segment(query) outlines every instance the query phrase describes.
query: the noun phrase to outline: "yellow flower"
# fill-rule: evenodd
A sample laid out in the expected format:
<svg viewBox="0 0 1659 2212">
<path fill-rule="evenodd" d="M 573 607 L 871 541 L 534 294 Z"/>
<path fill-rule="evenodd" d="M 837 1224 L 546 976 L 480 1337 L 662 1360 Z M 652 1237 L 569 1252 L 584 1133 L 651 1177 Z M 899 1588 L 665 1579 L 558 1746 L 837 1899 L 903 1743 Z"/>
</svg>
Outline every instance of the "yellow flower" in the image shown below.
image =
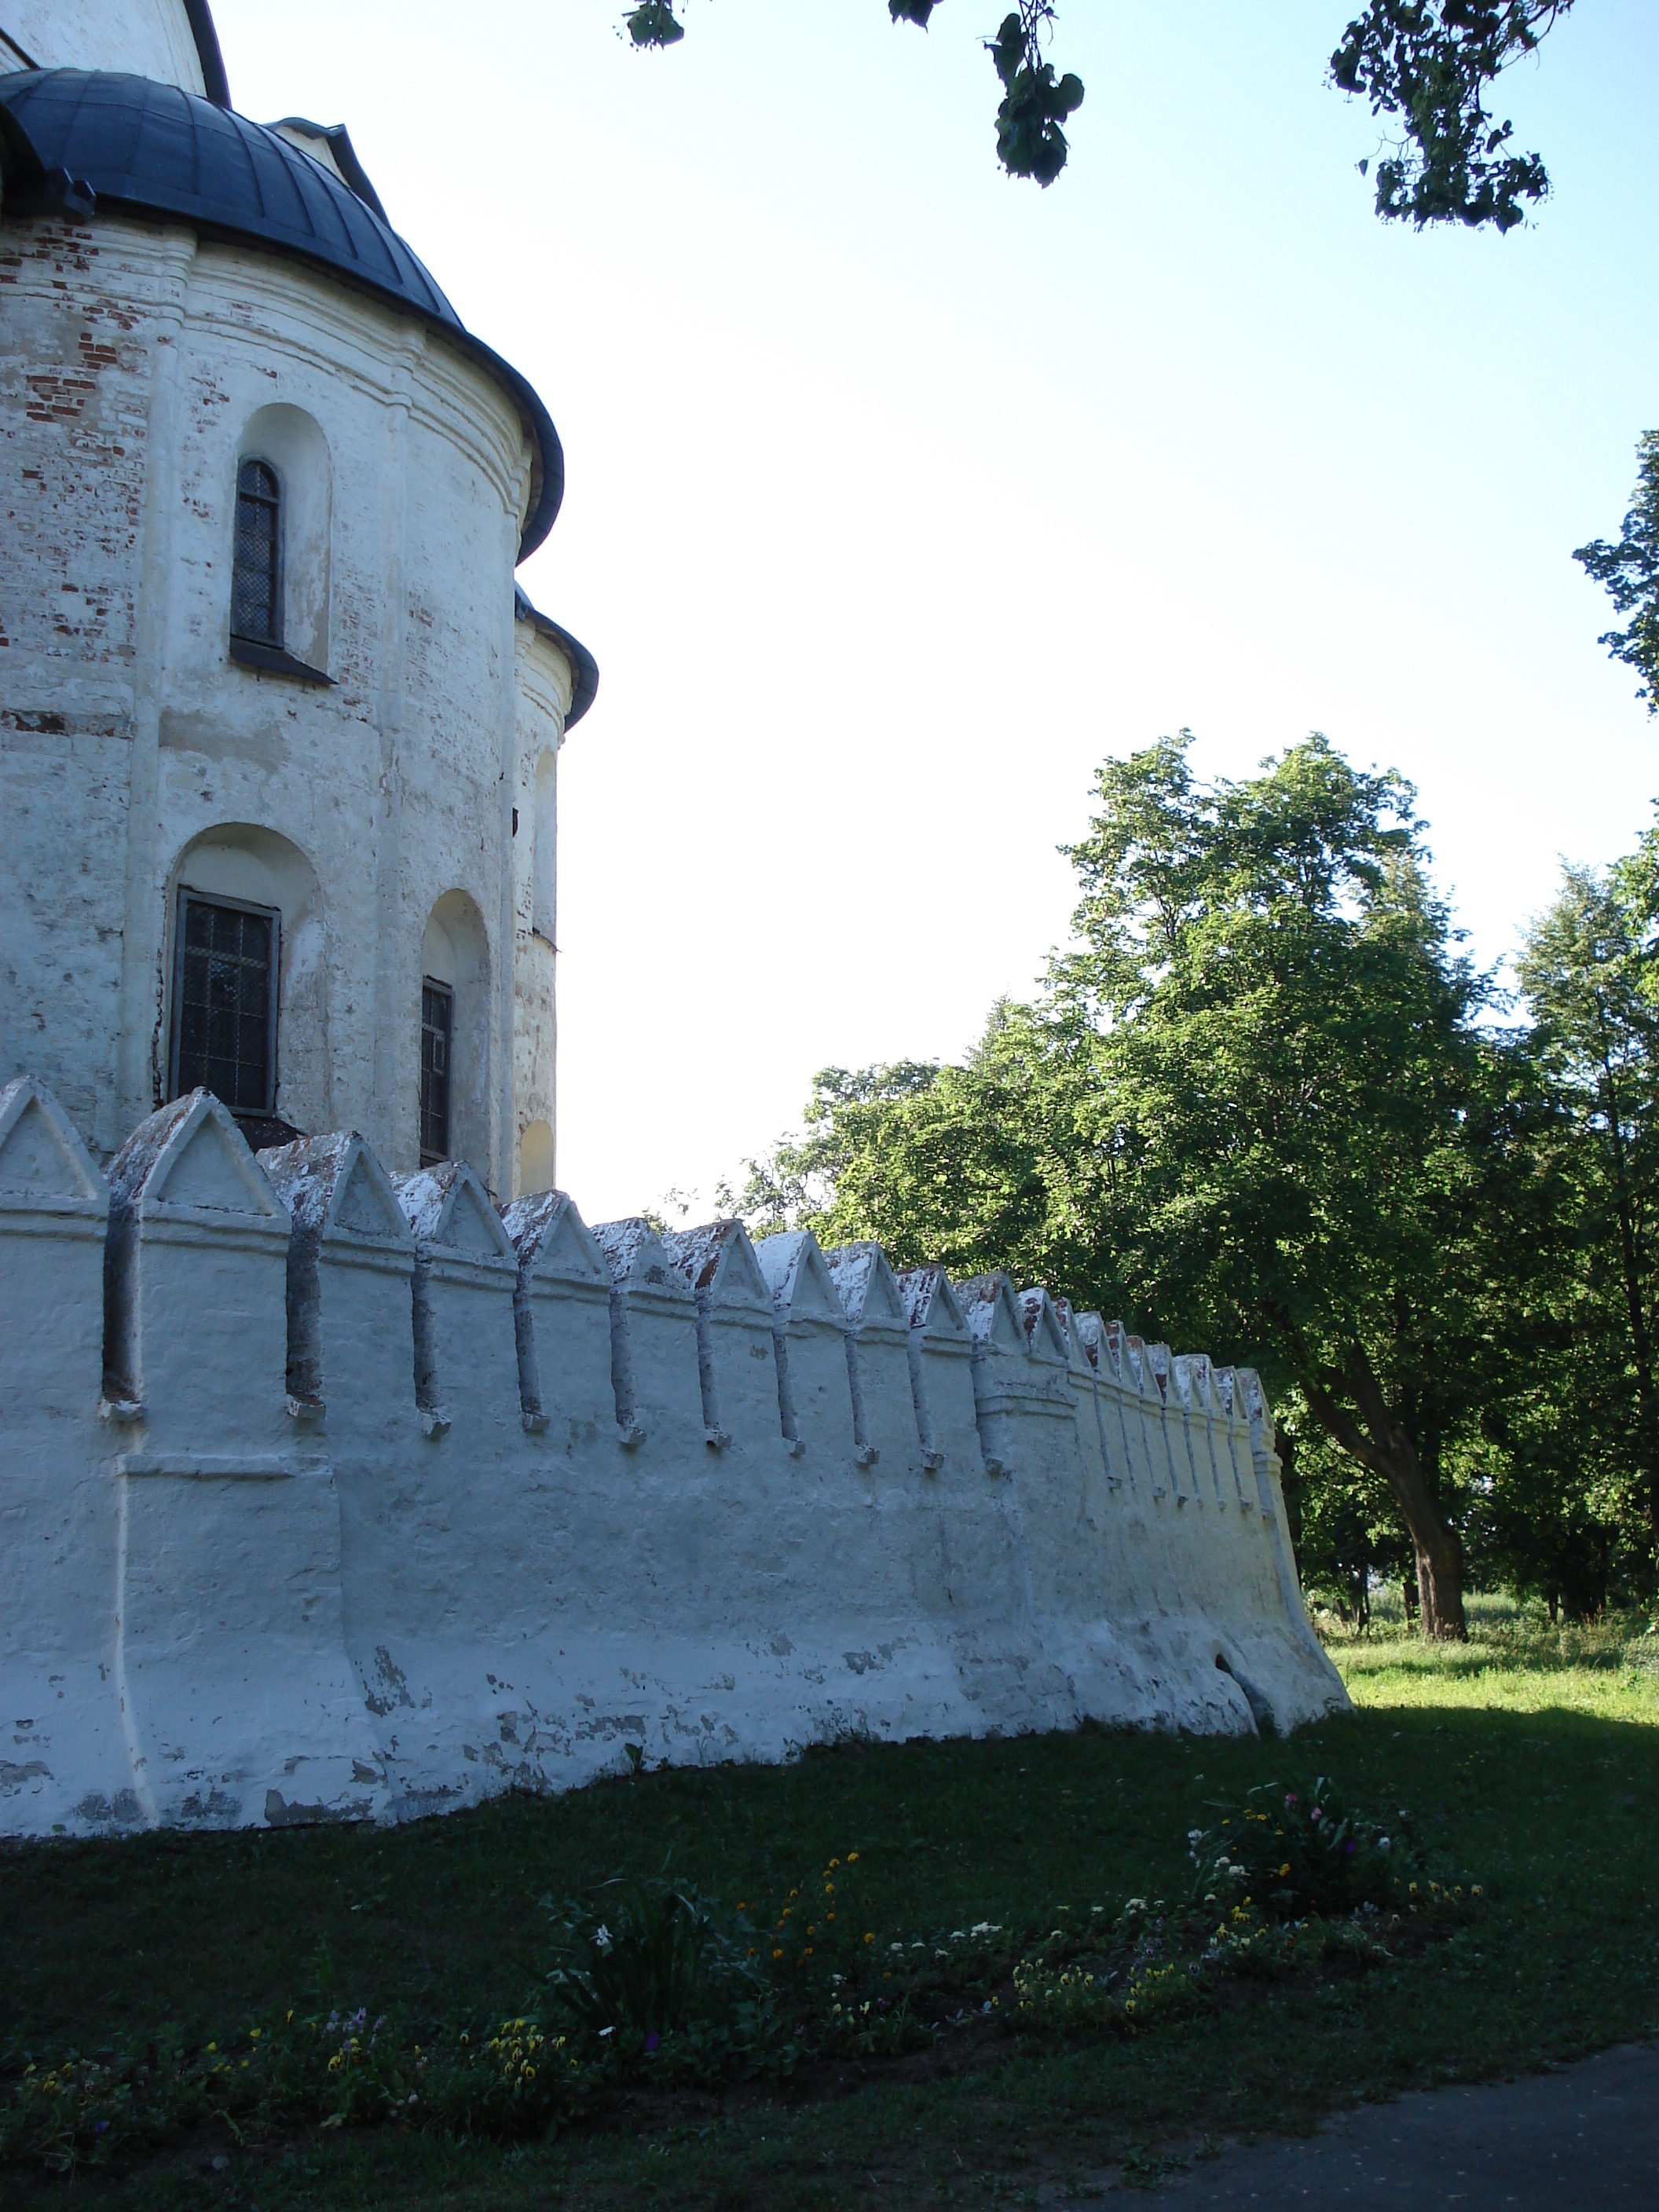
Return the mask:
<svg viewBox="0 0 1659 2212">
<path fill-rule="evenodd" d="M 1281 1878 L 1289 1875 L 1290 1868 L 1289 1862 L 1282 1864 L 1279 1871 Z"/>
<path fill-rule="evenodd" d="M 866 1932 L 864 1937 L 864 1942 L 867 1945 L 874 1944 L 875 1937 L 873 1932 Z"/>
<path fill-rule="evenodd" d="M 262 2033 L 260 2029 L 257 2028 L 250 2032 L 251 2041 L 256 2042 L 260 2039 Z"/>
<path fill-rule="evenodd" d="M 782 1947 L 774 1948 L 772 1955 L 775 1960 L 781 1959 L 783 1955 Z"/>
<path fill-rule="evenodd" d="M 210 2042 L 206 2048 L 207 2051 L 210 2053 L 216 2052 L 217 2046 L 216 2042 Z"/>
<path fill-rule="evenodd" d="M 851 1851 L 848 1856 L 848 1864 L 856 1863 L 860 1855 L 857 1851 Z"/>
</svg>

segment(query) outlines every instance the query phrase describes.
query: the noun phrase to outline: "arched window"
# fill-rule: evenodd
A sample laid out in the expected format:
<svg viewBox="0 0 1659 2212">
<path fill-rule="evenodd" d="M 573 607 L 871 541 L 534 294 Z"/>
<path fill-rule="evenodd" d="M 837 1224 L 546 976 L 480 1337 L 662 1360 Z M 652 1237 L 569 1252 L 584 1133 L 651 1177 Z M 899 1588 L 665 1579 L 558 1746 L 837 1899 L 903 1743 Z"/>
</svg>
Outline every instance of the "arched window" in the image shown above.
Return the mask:
<svg viewBox="0 0 1659 2212">
<path fill-rule="evenodd" d="M 281 575 L 282 527 L 280 487 L 276 471 L 266 461 L 249 457 L 240 464 L 238 476 L 231 629 L 234 636 L 276 647 L 283 645 Z"/>
</svg>

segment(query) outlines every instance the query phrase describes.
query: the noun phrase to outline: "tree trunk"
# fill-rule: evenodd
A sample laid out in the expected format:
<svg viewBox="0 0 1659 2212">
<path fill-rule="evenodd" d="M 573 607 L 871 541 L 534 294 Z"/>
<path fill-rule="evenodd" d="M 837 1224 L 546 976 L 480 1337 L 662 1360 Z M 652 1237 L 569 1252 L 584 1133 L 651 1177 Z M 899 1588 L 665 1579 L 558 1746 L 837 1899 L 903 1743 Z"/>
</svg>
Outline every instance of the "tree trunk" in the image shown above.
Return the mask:
<svg viewBox="0 0 1659 2212">
<path fill-rule="evenodd" d="M 1302 1379 L 1310 1411 L 1342 1449 L 1387 1481 L 1406 1522 L 1413 1543 L 1418 1583 L 1420 1632 L 1426 1638 L 1466 1641 L 1467 1629 L 1462 1597 L 1462 1554 L 1461 1540 L 1442 1515 L 1423 1474 L 1413 1438 L 1393 1416 L 1364 1348 L 1351 1347 L 1346 1376 Z M 1360 1418 L 1357 1420 L 1332 1396 L 1330 1385 L 1340 1381 L 1355 1401 Z"/>
</svg>

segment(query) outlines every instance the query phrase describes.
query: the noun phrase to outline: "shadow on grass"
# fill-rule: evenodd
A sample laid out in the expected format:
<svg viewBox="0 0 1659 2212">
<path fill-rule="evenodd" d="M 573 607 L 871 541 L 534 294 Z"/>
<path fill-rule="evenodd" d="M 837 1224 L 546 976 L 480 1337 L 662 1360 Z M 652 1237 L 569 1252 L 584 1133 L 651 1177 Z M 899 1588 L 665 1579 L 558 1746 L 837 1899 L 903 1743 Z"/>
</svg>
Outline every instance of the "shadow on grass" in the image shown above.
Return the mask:
<svg viewBox="0 0 1659 2212">
<path fill-rule="evenodd" d="M 511 2150 L 401 2129 L 242 2147 L 224 2136 L 195 2137 L 148 2172 L 74 2188 L 132 2209 L 179 2205 L 483 2207 L 751 2204 L 775 2208 L 1012 2201 L 1048 2180 L 1162 2160 L 1196 2140 L 1308 2126 L 1342 2101 L 1533 2067 L 1659 2027 L 1659 1730 L 1565 1704 L 1529 1703 L 1553 1679 L 1541 1662 L 1489 1675 L 1481 1705 L 1455 1703 L 1469 1654 L 1433 1655 L 1439 1705 L 1379 1704 L 1273 1744 L 1094 1731 L 984 1742 L 838 1747 L 783 1769 L 730 1767 L 624 1777 L 560 1799 L 514 1798 L 391 1832 L 319 1830 L 26 1848 L 0 1855 L 0 1941 L 7 1962 L 0 2043 L 80 2051 L 168 2027 L 200 2043 L 273 2008 L 320 2001 L 449 2021 L 516 2009 L 542 1985 L 549 1936 L 537 1899 L 665 1866 L 729 1906 L 786 1893 L 805 1869 L 857 1850 L 872 1930 L 886 1942 L 981 1921 L 1044 1929 L 1070 1913 L 1188 1894 L 1187 1832 L 1254 1784 L 1334 1773 L 1351 1802 L 1391 1818 L 1408 1808 L 1433 1862 L 1483 1884 L 1482 1911 L 1444 1942 L 1369 1972 L 1267 1981 L 1138 2038 L 987 2043 L 959 2073 L 848 2063 L 800 2087 L 714 2094 L 690 2106 L 624 2098 L 581 2134 Z M 61 2185 L 4 2177 L 18 2205 L 65 2202 Z"/>
</svg>

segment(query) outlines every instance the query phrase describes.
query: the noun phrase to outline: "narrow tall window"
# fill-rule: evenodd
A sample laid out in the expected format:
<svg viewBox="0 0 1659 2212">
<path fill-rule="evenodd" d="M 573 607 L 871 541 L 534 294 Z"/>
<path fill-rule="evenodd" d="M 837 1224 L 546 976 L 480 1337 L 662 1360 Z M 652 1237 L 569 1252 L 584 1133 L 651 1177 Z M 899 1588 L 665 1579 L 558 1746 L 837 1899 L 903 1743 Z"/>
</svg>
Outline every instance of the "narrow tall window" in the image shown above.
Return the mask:
<svg viewBox="0 0 1659 2212">
<path fill-rule="evenodd" d="M 276 912 L 180 890 L 170 1089 L 175 1097 L 201 1086 L 211 1091 L 234 1113 L 267 1116 L 274 1106 L 280 918 Z"/>
<path fill-rule="evenodd" d="M 282 646 L 281 556 L 281 502 L 276 471 L 266 462 L 250 458 L 240 462 L 238 474 L 231 627 L 234 636 L 276 647 Z"/>
<path fill-rule="evenodd" d="M 451 988 L 427 978 L 422 988 L 420 1079 L 420 1164 L 425 1168 L 450 1158 L 450 1087 L 453 996 Z"/>
</svg>

